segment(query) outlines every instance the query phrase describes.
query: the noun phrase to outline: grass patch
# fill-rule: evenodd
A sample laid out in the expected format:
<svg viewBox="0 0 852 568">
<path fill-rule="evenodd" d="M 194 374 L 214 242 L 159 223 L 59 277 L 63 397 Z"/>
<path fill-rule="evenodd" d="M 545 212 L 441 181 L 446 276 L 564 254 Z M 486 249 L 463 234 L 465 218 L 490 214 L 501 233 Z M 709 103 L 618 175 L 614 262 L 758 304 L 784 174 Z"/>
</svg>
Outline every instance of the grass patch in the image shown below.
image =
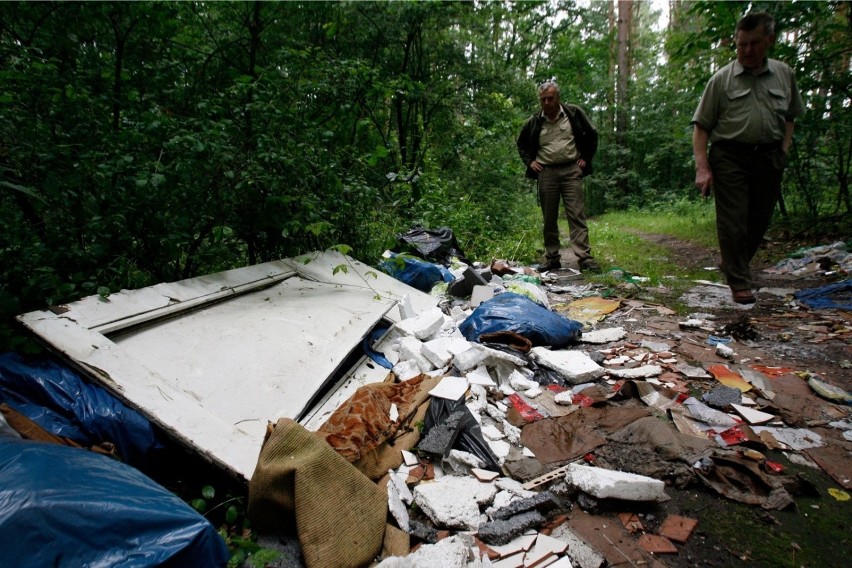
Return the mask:
<svg viewBox="0 0 852 568">
<path fill-rule="evenodd" d="M 715 208 L 711 200 L 701 201 L 680 200 L 671 204 L 661 205 L 645 210 L 634 210 L 608 213 L 597 218 L 598 222 L 605 223 L 618 227 L 627 228 L 647 234 L 666 234 L 713 249 L 718 247 L 715 223 Z"/>
</svg>

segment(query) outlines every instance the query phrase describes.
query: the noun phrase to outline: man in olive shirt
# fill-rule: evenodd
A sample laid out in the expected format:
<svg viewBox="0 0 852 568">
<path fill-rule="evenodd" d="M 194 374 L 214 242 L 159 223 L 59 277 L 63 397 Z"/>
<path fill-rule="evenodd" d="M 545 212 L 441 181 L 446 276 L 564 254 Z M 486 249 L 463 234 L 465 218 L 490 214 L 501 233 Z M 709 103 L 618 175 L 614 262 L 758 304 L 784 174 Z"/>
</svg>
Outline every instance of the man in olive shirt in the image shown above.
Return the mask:
<svg viewBox="0 0 852 568">
<path fill-rule="evenodd" d="M 518 152 L 527 169 L 526 176 L 538 180 L 539 197 L 544 221 L 543 231 L 546 261 L 539 269 L 552 270 L 561 268 L 558 220 L 561 201 L 569 224 L 569 236 L 572 249 L 578 259 L 579 268 L 585 272 L 599 272 L 600 267 L 592 256 L 584 210 L 583 177 L 592 172 L 592 160 L 597 150 L 598 134 L 588 117 L 577 105 L 561 103 L 559 86 L 553 81 L 544 81 L 538 88 L 541 110 L 529 117 L 522 127 L 517 143 Z"/>
<path fill-rule="evenodd" d="M 696 167 L 695 183 L 703 196 L 707 196 L 712 186 L 715 198 L 717 231 L 722 261 L 721 266 L 735 302 L 743 304 L 755 303 L 750 265 L 768 227 L 779 195 L 786 156 L 792 141 L 795 119 L 803 113 L 803 104 L 791 68 L 782 62 L 765 57 L 774 42 L 774 18 L 765 12 L 747 14 L 736 26 L 735 36 L 737 59 L 715 73 L 708 83 L 693 117 L 693 149 Z M 711 143 L 708 161 L 708 139 Z"/>
</svg>

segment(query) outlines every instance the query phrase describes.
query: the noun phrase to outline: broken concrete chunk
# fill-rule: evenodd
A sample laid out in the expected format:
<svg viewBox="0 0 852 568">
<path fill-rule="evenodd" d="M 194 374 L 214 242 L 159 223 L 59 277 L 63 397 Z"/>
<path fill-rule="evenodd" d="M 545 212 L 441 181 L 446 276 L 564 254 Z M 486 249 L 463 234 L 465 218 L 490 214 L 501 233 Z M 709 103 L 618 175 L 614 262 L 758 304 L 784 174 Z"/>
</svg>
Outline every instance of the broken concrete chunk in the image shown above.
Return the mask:
<svg viewBox="0 0 852 568">
<path fill-rule="evenodd" d="M 504 433 L 496 426 L 492 424 L 483 424 L 481 427 L 481 431 L 485 439 L 490 440 L 500 440 L 506 437 Z"/>
<path fill-rule="evenodd" d="M 413 307 L 410 296 L 406 293 L 400 300 L 398 305 L 399 309 L 400 319 L 404 320 L 416 317 L 416 312 Z"/>
<path fill-rule="evenodd" d="M 598 498 L 614 498 L 632 501 L 664 501 L 670 499 L 664 492 L 665 485 L 663 481 L 641 475 L 576 464 L 567 464 L 566 480 L 586 493 Z"/>
<path fill-rule="evenodd" d="M 558 350 L 554 351 L 543 347 L 534 347 L 529 354 L 531 359 L 541 365 L 555 371 L 569 383 L 574 385 L 593 380 L 604 374 L 605 370 L 591 359 L 587 353 L 574 350 Z"/>
<path fill-rule="evenodd" d="M 408 510 L 400 495 L 396 483 L 390 483 L 387 485 L 388 507 L 391 514 L 394 518 L 401 529 L 407 532 L 409 531 L 409 519 Z"/>
<path fill-rule="evenodd" d="M 626 331 L 621 327 L 614 327 L 616 328 L 600 329 L 582 333 L 578 340 L 583 343 L 596 344 L 603 344 L 621 340 L 626 336 Z"/>
<path fill-rule="evenodd" d="M 654 353 L 662 353 L 671 351 L 671 346 L 665 343 L 644 340 L 640 343 L 640 347 L 647 349 Z"/>
<path fill-rule="evenodd" d="M 627 369 L 609 369 L 609 374 L 620 378 L 631 379 L 652 377 L 660 375 L 664 369 L 658 365 L 646 365 Z"/>
<path fill-rule="evenodd" d="M 471 385 L 479 385 L 485 387 L 496 387 L 497 385 L 490 375 L 485 365 L 479 365 L 474 369 L 467 372 L 466 377 Z"/>
<path fill-rule="evenodd" d="M 461 472 L 466 474 L 471 468 L 484 468 L 486 465 L 482 459 L 471 453 L 460 450 L 451 449 L 445 461 L 449 463 L 454 470 L 454 471 Z"/>
<path fill-rule="evenodd" d="M 459 371 L 464 372 L 473 369 L 482 363 L 490 355 L 484 346 L 477 344 L 471 343 L 466 350 L 456 353 L 453 360 L 453 364 Z"/>
<path fill-rule="evenodd" d="M 455 535 L 438 541 L 434 544 L 425 544 L 412 553 L 403 557 L 390 557 L 385 559 L 377 565 L 377 568 L 433 568 L 437 566 L 448 568 L 466 568 L 475 557 L 471 553 L 471 545 L 463 535 Z"/>
<path fill-rule="evenodd" d="M 438 531 L 435 529 L 415 519 L 409 519 L 409 534 L 427 543 L 434 543 L 438 541 Z"/>
<path fill-rule="evenodd" d="M 563 541 L 567 543 L 568 547 L 567 555 L 572 560 L 574 564 L 580 568 L 601 568 L 605 562 L 605 557 L 598 552 L 581 538 L 565 523 L 553 530 L 550 536 Z"/>
<path fill-rule="evenodd" d="M 431 396 L 454 401 L 460 400 L 464 396 L 468 389 L 468 383 L 466 377 L 444 376 L 439 384 L 428 392 Z"/>
<path fill-rule="evenodd" d="M 446 456 L 448 455 L 460 432 L 463 428 L 473 420 L 468 409 L 464 407 L 449 415 L 442 423 L 434 425 L 419 442 L 417 446 L 419 450 L 433 455 Z"/>
<path fill-rule="evenodd" d="M 395 328 L 400 331 L 403 335 L 413 336 L 422 341 L 430 340 L 441 328 L 445 321 L 445 317 L 441 309 L 436 307 L 426 311 L 415 317 L 403 320 L 395 325 Z"/>
<path fill-rule="evenodd" d="M 483 302 L 493 298 L 494 296 L 495 288 L 487 285 L 477 285 L 473 287 L 470 304 L 473 307 L 478 307 Z"/>
<path fill-rule="evenodd" d="M 528 398 L 532 399 L 537 397 L 543 393 L 542 389 L 538 386 L 537 386 L 524 391 L 524 395 Z"/>
<path fill-rule="evenodd" d="M 399 379 L 399 380 L 403 382 L 422 374 L 418 364 L 415 360 L 400 360 L 397 364 L 393 366 L 392 371 Z"/>
<path fill-rule="evenodd" d="M 557 404 L 565 406 L 569 406 L 573 404 L 573 393 L 569 390 L 564 391 L 554 395 L 554 400 Z"/>
<path fill-rule="evenodd" d="M 514 500 L 507 505 L 489 514 L 493 520 L 504 520 L 524 512 L 535 510 L 543 514 L 559 507 L 560 503 L 556 496 L 548 491 L 543 491 L 531 497 Z"/>
<path fill-rule="evenodd" d="M 545 520 L 543 516 L 537 511 L 530 511 L 504 520 L 500 520 L 483 523 L 478 528 L 478 535 L 481 540 L 487 544 L 494 545 L 506 544 L 529 528 L 541 525 Z"/>
<path fill-rule="evenodd" d="M 515 370 L 509 377 L 509 384 L 514 390 L 523 392 L 529 389 L 539 387 L 538 383 L 525 377 L 520 371 Z"/>
<path fill-rule="evenodd" d="M 443 336 L 428 341 L 422 344 L 422 355 L 426 358 L 436 367 L 444 367 L 450 363 L 455 353 L 465 351 L 470 345 L 466 339 L 454 337 Z"/>
<path fill-rule="evenodd" d="M 491 483 L 483 483 L 472 477 L 464 476 L 445 476 L 432 482 L 421 483 L 414 488 L 414 501 L 424 512 L 436 526 L 450 529 L 477 530 L 481 522 L 480 505 L 484 505 L 491 501 L 497 492 L 497 488 Z"/>
</svg>

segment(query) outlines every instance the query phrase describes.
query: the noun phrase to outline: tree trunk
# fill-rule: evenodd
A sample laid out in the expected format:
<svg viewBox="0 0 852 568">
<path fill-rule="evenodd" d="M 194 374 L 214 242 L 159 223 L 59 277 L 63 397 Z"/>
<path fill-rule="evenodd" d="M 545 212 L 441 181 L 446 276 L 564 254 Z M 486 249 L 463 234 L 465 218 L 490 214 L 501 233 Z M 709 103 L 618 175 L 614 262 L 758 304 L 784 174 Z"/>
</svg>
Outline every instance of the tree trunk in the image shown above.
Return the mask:
<svg viewBox="0 0 852 568">
<path fill-rule="evenodd" d="M 618 46 L 617 57 L 617 64 L 618 70 L 616 92 L 616 144 L 619 151 L 619 168 L 623 173 L 628 170 L 627 132 L 629 125 L 629 95 L 630 63 L 630 30 L 632 26 L 632 3 L 628 0 L 618 0 L 617 42 Z M 629 192 L 626 176 L 622 175 L 618 179 L 619 190 L 623 195 Z"/>
</svg>

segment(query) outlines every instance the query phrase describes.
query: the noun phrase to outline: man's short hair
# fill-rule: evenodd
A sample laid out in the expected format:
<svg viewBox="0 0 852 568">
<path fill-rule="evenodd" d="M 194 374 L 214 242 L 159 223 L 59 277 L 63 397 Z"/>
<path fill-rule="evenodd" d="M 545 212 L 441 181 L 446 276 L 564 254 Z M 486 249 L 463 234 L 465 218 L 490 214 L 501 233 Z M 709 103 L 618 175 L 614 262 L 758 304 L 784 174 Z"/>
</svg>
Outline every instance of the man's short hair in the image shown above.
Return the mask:
<svg viewBox="0 0 852 568">
<path fill-rule="evenodd" d="M 549 79 L 551 80 L 546 80 L 541 82 L 538 86 L 538 93 L 540 94 L 546 89 L 551 88 L 551 87 L 555 89 L 557 95 L 560 95 L 561 93 L 559 85 L 557 84 L 555 80 Z"/>
<path fill-rule="evenodd" d="M 735 34 L 740 31 L 750 32 L 756 30 L 761 25 L 766 35 L 773 35 L 775 30 L 775 21 L 772 15 L 766 12 L 754 12 L 748 14 L 741 18 L 736 27 Z"/>
</svg>

